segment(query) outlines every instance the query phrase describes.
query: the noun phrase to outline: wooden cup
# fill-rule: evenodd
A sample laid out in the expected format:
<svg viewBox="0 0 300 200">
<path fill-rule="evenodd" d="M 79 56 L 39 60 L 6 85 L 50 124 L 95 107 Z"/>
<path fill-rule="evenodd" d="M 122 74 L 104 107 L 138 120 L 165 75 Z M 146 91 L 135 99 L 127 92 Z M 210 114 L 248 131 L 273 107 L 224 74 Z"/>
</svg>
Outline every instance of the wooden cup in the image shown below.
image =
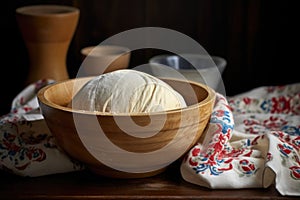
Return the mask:
<svg viewBox="0 0 300 200">
<path fill-rule="evenodd" d="M 124 69 L 128 68 L 130 60 L 131 52 L 130 54 L 130 49 L 126 47 L 114 45 L 100 45 L 96 46 L 92 46 L 84 47 L 81 51 L 82 59 L 83 61 L 81 67 L 82 68 L 77 77 L 86 76 L 96 76 L 105 73 L 114 71 L 120 69 Z"/>
</svg>

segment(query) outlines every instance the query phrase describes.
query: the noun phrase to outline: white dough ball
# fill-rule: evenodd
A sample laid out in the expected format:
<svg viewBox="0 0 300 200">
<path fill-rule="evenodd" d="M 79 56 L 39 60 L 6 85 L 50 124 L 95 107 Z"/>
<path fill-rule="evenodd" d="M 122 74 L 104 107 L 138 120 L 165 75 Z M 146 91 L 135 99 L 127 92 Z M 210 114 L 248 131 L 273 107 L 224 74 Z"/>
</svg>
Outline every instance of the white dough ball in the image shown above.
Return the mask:
<svg viewBox="0 0 300 200">
<path fill-rule="evenodd" d="M 72 109 L 91 111 L 96 111 L 114 113 L 144 113 L 164 111 L 182 108 L 187 106 L 182 96 L 169 85 L 165 82 L 153 76 L 146 73 L 131 69 L 122 69 L 97 76 L 86 83 L 73 98 L 69 105 Z"/>
</svg>

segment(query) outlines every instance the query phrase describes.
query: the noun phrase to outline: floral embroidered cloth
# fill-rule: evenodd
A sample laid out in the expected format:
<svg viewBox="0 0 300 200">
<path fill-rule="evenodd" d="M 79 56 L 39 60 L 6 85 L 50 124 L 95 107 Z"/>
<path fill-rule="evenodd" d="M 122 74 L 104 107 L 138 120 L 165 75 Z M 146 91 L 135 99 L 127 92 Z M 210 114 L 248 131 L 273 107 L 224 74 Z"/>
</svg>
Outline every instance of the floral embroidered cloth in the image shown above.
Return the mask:
<svg viewBox="0 0 300 200">
<path fill-rule="evenodd" d="M 0 168 L 21 176 L 28 176 L 32 177 L 52 174 L 57 173 L 62 173 L 83 169 L 83 165 L 71 159 L 62 152 L 56 144 L 54 139 L 47 126 L 39 110 L 39 106 L 36 94 L 39 89 L 46 85 L 54 82 L 51 80 L 41 80 L 28 86 L 16 96 L 12 103 L 12 107 L 10 113 L 1 117 L 0 118 Z"/>
<path fill-rule="evenodd" d="M 254 188 L 267 187 L 274 183 L 281 195 L 291 195 L 300 196 L 300 83 L 281 86 L 256 88 L 251 91 L 231 97 L 226 98 L 218 93 L 211 119 L 203 139 L 190 150 L 181 164 L 181 175 L 187 181 L 201 186 L 215 189 L 220 188 L 225 189 Z M 0 168 L 21 176 L 27 176 L 31 177 L 82 170 L 86 167 L 70 158 L 57 146 L 40 112 L 36 94 L 41 87 L 54 82 L 51 80 L 41 80 L 30 85 L 18 94 L 12 103 L 11 113 L 0 117 Z"/>
<path fill-rule="evenodd" d="M 217 99 L 205 137 L 189 151 L 181 165 L 181 171 L 182 177 L 187 181 L 202 186 L 215 189 L 254 188 L 267 187 L 274 183 L 277 190 L 283 195 L 291 195 L 300 196 L 300 87 L 300 83 L 282 86 L 268 87 L 262 87 L 256 88 L 248 92 L 234 96 L 225 98 L 221 95 L 217 93 Z"/>
</svg>

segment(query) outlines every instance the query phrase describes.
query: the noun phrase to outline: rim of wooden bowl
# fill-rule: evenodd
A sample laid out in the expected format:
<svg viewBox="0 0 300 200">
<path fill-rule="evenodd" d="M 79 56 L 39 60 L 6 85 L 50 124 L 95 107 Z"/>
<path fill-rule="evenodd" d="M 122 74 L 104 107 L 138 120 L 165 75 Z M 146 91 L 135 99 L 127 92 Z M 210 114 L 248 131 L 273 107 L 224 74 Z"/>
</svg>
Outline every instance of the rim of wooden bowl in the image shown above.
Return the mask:
<svg viewBox="0 0 300 200">
<path fill-rule="evenodd" d="M 131 113 L 110 113 L 108 112 L 94 111 L 76 110 L 69 107 L 56 104 L 50 101 L 46 98 L 45 93 L 50 89 L 60 84 L 64 84 L 68 82 L 82 81 L 86 81 L 86 82 L 94 77 L 95 76 L 91 76 L 87 77 L 83 77 L 70 79 L 53 83 L 49 85 L 45 86 L 38 91 L 37 96 L 39 101 L 48 106 L 53 108 L 67 112 L 82 114 L 91 115 L 112 116 L 146 116 L 153 115 L 170 114 L 174 113 L 188 110 L 193 109 L 196 107 L 204 106 L 212 101 L 214 101 L 216 96 L 216 92 L 210 87 L 205 84 L 193 81 L 188 80 L 184 80 L 172 78 L 162 78 L 162 80 L 166 79 L 165 80 L 182 82 L 196 85 L 203 88 L 207 93 L 207 96 L 201 101 L 195 104 L 189 105 L 187 107 L 176 109 L 164 111 L 157 112 L 153 112 L 147 113 L 149 112 Z M 85 84 L 83 83 L 82 87 Z"/>
</svg>

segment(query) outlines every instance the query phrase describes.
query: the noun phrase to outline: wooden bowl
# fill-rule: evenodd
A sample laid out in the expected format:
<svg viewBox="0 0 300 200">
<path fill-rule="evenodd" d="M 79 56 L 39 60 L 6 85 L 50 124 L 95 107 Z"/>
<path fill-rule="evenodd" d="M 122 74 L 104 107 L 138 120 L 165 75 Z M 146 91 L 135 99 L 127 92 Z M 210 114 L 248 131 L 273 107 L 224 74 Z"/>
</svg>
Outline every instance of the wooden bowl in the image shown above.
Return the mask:
<svg viewBox="0 0 300 200">
<path fill-rule="evenodd" d="M 43 116 L 50 130 L 56 139 L 60 147 L 70 156 L 86 164 L 89 169 L 97 174 L 110 177 L 119 178 L 139 178 L 153 176 L 165 170 L 170 164 L 179 159 L 197 142 L 207 126 L 214 105 L 215 97 L 215 91 L 206 85 L 195 82 L 188 82 L 183 80 L 169 79 L 161 79 L 169 84 L 183 96 L 188 106 L 186 108 L 154 113 L 137 113 L 125 115 L 123 114 L 114 115 L 109 113 L 74 110 L 67 106 L 76 92 L 89 80 L 94 77 L 84 77 L 58 82 L 40 89 L 38 93 L 38 99 Z"/>
</svg>

